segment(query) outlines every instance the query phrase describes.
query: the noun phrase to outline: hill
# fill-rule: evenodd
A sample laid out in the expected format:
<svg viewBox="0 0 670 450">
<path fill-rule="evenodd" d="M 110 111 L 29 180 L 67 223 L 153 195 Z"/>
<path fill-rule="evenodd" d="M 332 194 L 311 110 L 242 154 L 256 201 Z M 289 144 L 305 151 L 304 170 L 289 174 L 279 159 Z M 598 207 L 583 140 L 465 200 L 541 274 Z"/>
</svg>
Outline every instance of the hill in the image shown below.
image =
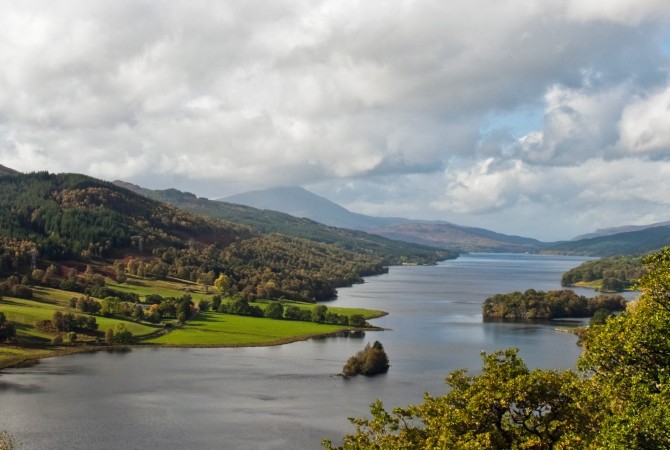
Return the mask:
<svg viewBox="0 0 670 450">
<path fill-rule="evenodd" d="M 0 165 L 0 176 L 5 175 L 14 175 L 19 173 L 19 172 L 15 170 L 2 165 Z"/>
<path fill-rule="evenodd" d="M 159 279 L 174 277 L 211 285 L 214 279 L 223 275 L 227 290 L 249 298 L 284 298 L 308 301 L 328 299 L 334 296 L 336 288 L 361 281 L 363 276 L 385 272 L 383 257 L 371 251 L 361 252 L 300 238 L 276 234 L 263 234 L 247 226 L 222 220 L 203 217 L 138 194 L 113 184 L 78 174 L 54 174 L 41 172 L 0 178 L 0 273 L 0 277 L 16 274 L 22 276 L 30 272 L 33 254 L 38 254 L 37 268 L 45 269 L 54 263 L 77 267 L 94 262 L 102 267 L 98 270 L 113 273 L 118 264 L 126 266 L 132 263 L 134 271 Z"/>
<path fill-rule="evenodd" d="M 666 246 L 670 245 L 670 226 L 659 226 L 633 231 L 625 232 L 609 235 L 564 242 L 548 246 L 543 251 L 543 253 L 556 254 L 565 254 L 591 256 L 639 255 L 647 253 L 661 249 Z"/>
<path fill-rule="evenodd" d="M 203 198 L 199 198 L 193 194 L 172 189 L 162 190 L 152 190 L 121 181 L 115 181 L 114 183 L 145 196 L 165 202 L 203 216 L 223 219 L 236 223 L 247 225 L 264 234 L 274 233 L 303 238 L 322 243 L 330 244 L 349 251 L 357 251 L 373 253 L 381 257 L 384 263 L 389 265 L 408 263 L 426 264 L 457 257 L 457 253 L 446 250 L 414 243 L 403 242 L 360 231 L 324 225 L 308 218 L 299 218 L 286 213 L 267 209 L 263 210 L 248 206 Z"/>
<path fill-rule="evenodd" d="M 398 224 L 380 228 L 371 229 L 370 232 L 394 239 L 446 248 L 456 248 L 460 251 L 471 252 L 511 252 L 515 253 L 536 252 L 546 244 L 533 239 L 506 235 L 483 229 L 470 227 L 465 227 L 448 223 L 410 222 L 402 224 Z"/>
<path fill-rule="evenodd" d="M 663 226 L 670 226 L 670 221 L 665 221 L 647 225 L 633 225 L 614 227 L 609 228 L 599 229 L 594 232 L 578 236 L 577 236 L 571 240 L 574 241 L 600 237 L 609 236 L 622 233 L 637 231 L 641 231 L 646 229 L 658 227 Z"/>
<path fill-rule="evenodd" d="M 341 206 L 325 198 L 312 193 L 304 188 L 294 186 L 292 187 L 281 187 L 247 192 L 227 197 L 219 200 L 224 202 L 245 205 L 264 210 L 272 210 L 286 213 L 299 218 L 307 218 L 320 223 L 336 227 L 358 230 L 367 230 L 371 228 L 383 227 L 394 224 L 408 222 L 408 219 L 384 217 L 374 217 L 352 212 Z"/>
<path fill-rule="evenodd" d="M 463 226 L 441 221 L 422 221 L 403 218 L 369 216 L 352 212 L 333 202 L 299 187 L 282 187 L 249 192 L 224 198 L 223 201 L 232 202 L 263 209 L 279 211 L 298 217 L 305 217 L 327 225 L 366 231 L 387 238 L 459 251 L 477 252 L 536 252 L 546 244 L 533 239 L 507 235 L 483 229 Z"/>
<path fill-rule="evenodd" d="M 92 255 L 101 257 L 137 247 L 141 235 L 147 252 L 159 246 L 171 246 L 184 247 L 190 242 L 203 246 L 211 244 L 221 246 L 228 245 L 241 237 L 248 238 L 254 235 L 251 229 L 231 223 L 207 220 L 165 204 L 140 196 L 109 183 L 79 174 L 50 174 L 46 172 L 0 177 L 0 203 L 3 207 L 0 211 L 0 237 L 30 242 L 39 248 L 44 257 L 58 260 Z"/>
</svg>

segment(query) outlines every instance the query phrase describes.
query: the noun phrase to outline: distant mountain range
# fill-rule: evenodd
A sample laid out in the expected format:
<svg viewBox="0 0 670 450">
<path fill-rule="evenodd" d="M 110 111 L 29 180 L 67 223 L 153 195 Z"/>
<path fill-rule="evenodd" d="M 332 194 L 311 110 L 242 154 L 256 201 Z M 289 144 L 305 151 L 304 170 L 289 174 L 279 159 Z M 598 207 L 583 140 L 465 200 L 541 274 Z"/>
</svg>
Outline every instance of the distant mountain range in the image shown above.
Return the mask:
<svg viewBox="0 0 670 450">
<path fill-rule="evenodd" d="M 479 228 L 462 226 L 442 221 L 424 221 L 393 217 L 377 217 L 354 213 L 333 202 L 299 187 L 282 187 L 248 192 L 227 197 L 219 200 L 227 202 L 241 204 L 261 209 L 279 211 L 298 217 L 304 217 L 330 226 L 360 230 L 397 240 L 468 252 L 536 252 L 548 245 L 534 239 L 507 235 Z"/>
<path fill-rule="evenodd" d="M 268 209 L 261 209 L 239 204 L 200 198 L 191 193 L 179 191 L 175 189 L 153 190 L 117 180 L 114 184 L 144 196 L 170 204 L 202 216 L 211 217 L 249 226 L 264 234 L 276 233 L 303 238 L 322 243 L 331 244 L 343 249 L 384 255 L 386 264 L 413 263 L 428 263 L 456 257 L 456 252 L 420 244 L 389 239 L 385 237 L 347 228 L 330 226 L 305 218 L 299 218 L 289 214 Z"/>
<path fill-rule="evenodd" d="M 152 190 L 121 181 L 113 183 L 150 198 L 162 201 L 201 215 L 225 219 L 235 223 L 251 226 L 262 233 L 279 233 L 337 245 L 343 248 L 365 248 L 378 254 L 384 254 L 392 261 L 424 261 L 436 258 L 436 247 L 444 249 L 446 257 L 452 257 L 453 252 L 520 252 L 588 255 L 592 256 L 631 255 L 654 251 L 670 244 L 670 221 L 642 226 L 624 226 L 598 230 L 566 242 L 548 243 L 525 237 L 504 234 L 485 229 L 458 225 L 443 221 L 424 221 L 393 217 L 377 217 L 354 213 L 335 203 L 299 187 L 284 187 L 244 193 L 218 200 L 211 200 L 174 189 Z M 16 170 L 0 165 L 0 177 L 20 174 Z"/>
<path fill-rule="evenodd" d="M 641 227 L 635 231 L 629 231 L 554 244 L 544 249 L 545 253 L 593 256 L 638 255 L 655 251 L 670 245 L 670 226 Z"/>
<path fill-rule="evenodd" d="M 364 231 L 375 228 L 380 228 L 410 222 L 407 218 L 376 217 L 355 213 L 323 197 L 317 195 L 301 187 L 281 187 L 252 191 L 218 199 L 220 201 L 244 205 L 264 210 L 272 210 L 286 213 L 296 217 L 304 217 L 323 224 L 338 227 Z"/>
<path fill-rule="evenodd" d="M 643 226 L 625 226 L 598 230 L 575 238 L 571 241 L 548 243 L 529 238 L 503 234 L 484 229 L 464 226 L 442 221 L 424 221 L 390 217 L 375 217 L 354 213 L 326 199 L 299 187 L 285 187 L 254 191 L 227 197 L 222 200 L 270 210 L 280 211 L 299 217 L 304 217 L 333 226 L 358 229 L 393 239 L 467 252 L 529 252 L 599 256 L 640 254 L 656 250 L 670 244 L 670 221 Z"/>
<path fill-rule="evenodd" d="M 637 226 L 632 225 L 608 228 L 603 229 L 599 229 L 594 232 L 578 236 L 572 239 L 572 241 L 576 241 L 595 238 L 614 235 L 624 233 L 641 231 L 646 230 L 651 228 L 662 227 L 666 227 L 670 226 L 670 221 L 666 221 L 647 225 Z"/>
</svg>

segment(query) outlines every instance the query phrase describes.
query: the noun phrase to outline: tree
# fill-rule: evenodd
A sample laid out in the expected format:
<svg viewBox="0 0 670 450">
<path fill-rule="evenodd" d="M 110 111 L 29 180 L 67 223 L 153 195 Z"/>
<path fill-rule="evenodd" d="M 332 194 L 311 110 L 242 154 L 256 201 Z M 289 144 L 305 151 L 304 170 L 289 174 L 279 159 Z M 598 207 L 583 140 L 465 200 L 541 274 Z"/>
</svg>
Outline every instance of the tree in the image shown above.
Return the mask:
<svg viewBox="0 0 670 450">
<path fill-rule="evenodd" d="M 596 393 L 602 404 L 599 414 L 602 425 L 595 439 L 597 445 L 604 448 L 670 448 L 670 384 L 670 294 L 670 247 L 644 258 L 643 263 L 647 271 L 639 280 L 638 287 L 643 292 L 636 301 L 630 303 L 625 312 L 606 321 L 604 325 L 590 328 L 585 335 L 584 352 L 579 361 L 579 367 L 593 375 L 590 381 L 594 397 Z"/>
<path fill-rule="evenodd" d="M 352 376 L 361 374 L 369 376 L 387 372 L 389 367 L 389 361 L 382 344 L 376 340 L 372 346 L 368 343 L 364 348 L 355 355 L 348 359 L 342 370 L 343 376 Z"/>
<path fill-rule="evenodd" d="M 201 312 L 205 312 L 209 310 L 212 304 L 209 300 L 205 299 L 201 299 L 198 303 L 198 308 Z"/>
<path fill-rule="evenodd" d="M 16 333 L 15 325 L 11 322 L 7 321 L 4 313 L 0 312 L 0 341 L 6 341 L 15 337 Z"/>
<path fill-rule="evenodd" d="M 312 310 L 312 321 L 318 323 L 324 323 L 325 321 L 326 315 L 328 308 L 324 305 L 316 305 Z"/>
<path fill-rule="evenodd" d="M 222 299 L 221 295 L 217 294 L 213 296 L 212 299 L 211 309 L 215 311 L 218 311 L 220 304 L 221 306 Z"/>
<path fill-rule="evenodd" d="M 209 271 L 207 272 L 202 272 L 198 277 L 198 282 L 204 285 L 205 294 L 209 292 L 209 286 L 212 286 L 215 280 L 216 276 L 214 272 L 213 271 Z"/>
<path fill-rule="evenodd" d="M 104 340 L 107 345 L 110 345 L 114 344 L 114 329 L 110 327 L 106 329 L 105 334 Z"/>
<path fill-rule="evenodd" d="M 125 272 L 125 268 L 123 263 L 124 262 L 120 261 L 114 264 L 115 270 L 115 280 L 119 283 L 124 284 L 127 280 L 127 276 Z"/>
<path fill-rule="evenodd" d="M 114 332 L 113 339 L 114 343 L 123 344 L 128 344 L 132 342 L 133 336 L 131 332 L 129 331 L 124 323 L 121 322 L 116 325 Z"/>
<path fill-rule="evenodd" d="M 283 319 L 284 313 L 284 308 L 282 304 L 276 301 L 274 301 L 267 305 L 264 311 L 264 317 L 275 319 Z"/>
<path fill-rule="evenodd" d="M 349 325 L 358 328 L 365 327 L 366 323 L 364 316 L 360 314 L 355 314 L 351 316 L 350 315 L 348 322 Z"/>
<path fill-rule="evenodd" d="M 141 321 L 143 320 L 145 315 L 144 312 L 144 308 L 140 305 L 138 304 L 134 307 L 132 315 L 136 320 Z"/>
<path fill-rule="evenodd" d="M 222 273 L 214 280 L 214 287 L 221 293 L 225 294 L 229 292 L 231 286 L 231 282 L 229 277 Z"/>
</svg>

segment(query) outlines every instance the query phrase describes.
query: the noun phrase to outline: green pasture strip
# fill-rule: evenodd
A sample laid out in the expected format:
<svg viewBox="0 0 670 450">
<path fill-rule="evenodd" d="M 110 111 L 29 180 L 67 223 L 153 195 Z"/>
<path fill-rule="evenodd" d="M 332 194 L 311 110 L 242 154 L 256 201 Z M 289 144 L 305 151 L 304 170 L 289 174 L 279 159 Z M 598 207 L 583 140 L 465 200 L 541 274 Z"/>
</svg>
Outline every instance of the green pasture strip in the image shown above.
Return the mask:
<svg viewBox="0 0 670 450">
<path fill-rule="evenodd" d="M 10 297 L 4 297 L 0 302 L 0 312 L 4 312 L 8 320 L 15 323 L 20 334 L 26 334 L 50 339 L 54 336 L 38 331 L 35 326 L 38 320 L 51 320 L 53 315 L 54 311 L 70 312 L 76 315 L 83 315 L 81 312 L 74 309 L 65 308 L 35 300 L 29 300 Z M 128 330 L 134 335 L 139 336 L 155 332 L 158 327 L 114 318 L 108 318 L 100 316 L 94 316 L 98 325 L 98 331 L 103 332 L 108 328 L 115 328 L 118 323 L 123 322 Z"/>
<path fill-rule="evenodd" d="M 347 329 L 347 327 L 340 326 L 316 324 L 311 322 L 307 322 L 246 317 L 210 312 L 198 314 L 196 319 L 188 322 L 182 327 L 162 336 L 146 341 L 150 343 L 170 345 L 192 346 L 227 346 L 272 344 L 303 339 L 313 336 L 333 333 Z"/>
<path fill-rule="evenodd" d="M 183 283 L 174 281 L 156 280 L 152 280 L 133 277 L 129 277 L 126 283 L 120 284 L 108 279 L 105 284 L 111 289 L 127 293 L 136 293 L 143 301 L 147 295 L 154 294 L 164 297 L 173 297 L 178 298 L 186 294 L 190 295 L 196 303 L 201 299 L 210 297 L 210 295 L 203 293 L 200 285 L 184 281 Z"/>
<path fill-rule="evenodd" d="M 383 311 L 360 308 L 336 307 L 332 307 L 324 303 L 328 310 L 339 315 L 350 317 L 356 314 L 362 315 L 365 319 L 369 319 L 381 317 L 387 314 L 387 313 Z M 283 303 L 284 307 L 291 306 L 296 306 L 299 308 L 312 311 L 319 304 L 286 300 L 284 300 Z M 255 305 L 261 307 L 263 310 L 269 304 L 275 302 L 276 300 L 263 300 L 250 301 L 250 305 Z"/>
<path fill-rule="evenodd" d="M 597 290 L 601 288 L 603 279 L 597 279 L 599 280 L 588 281 L 588 282 L 584 281 L 580 281 L 575 283 L 574 286 L 579 287 L 595 289 Z"/>
<path fill-rule="evenodd" d="M 377 310 L 373 310 L 361 308 L 330 307 L 328 307 L 328 310 L 340 315 L 344 315 L 349 317 L 353 315 L 358 314 L 362 315 L 366 319 L 371 319 L 381 317 L 386 315 L 387 313 L 383 311 Z"/>
<path fill-rule="evenodd" d="M 34 299 L 44 302 L 65 307 L 69 305 L 69 301 L 73 298 L 77 298 L 85 296 L 85 294 L 76 292 L 60 290 L 55 288 L 38 286 L 32 287 Z"/>
<path fill-rule="evenodd" d="M 0 312 L 4 312 L 8 320 L 17 324 L 21 324 L 33 327 L 38 320 L 51 320 L 54 311 L 63 309 L 61 307 L 46 303 L 34 300 L 21 299 L 10 297 L 4 297 L 0 302 Z"/>
<path fill-rule="evenodd" d="M 136 337 L 145 335 L 156 331 L 162 327 L 157 326 L 153 326 L 129 320 L 124 320 L 113 318 L 109 318 L 102 316 L 95 316 L 98 327 L 98 331 L 103 333 L 109 328 L 115 329 L 116 325 L 120 323 L 124 324 L 127 330 L 131 332 Z"/>
</svg>

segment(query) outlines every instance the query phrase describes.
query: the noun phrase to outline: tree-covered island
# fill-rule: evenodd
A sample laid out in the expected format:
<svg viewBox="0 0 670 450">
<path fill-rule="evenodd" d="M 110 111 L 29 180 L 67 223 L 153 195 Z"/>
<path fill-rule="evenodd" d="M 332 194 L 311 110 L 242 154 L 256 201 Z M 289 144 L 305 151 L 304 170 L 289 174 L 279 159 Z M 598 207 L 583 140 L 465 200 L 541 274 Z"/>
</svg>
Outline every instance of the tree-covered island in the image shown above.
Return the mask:
<svg viewBox="0 0 670 450">
<path fill-rule="evenodd" d="M 599 310 L 606 310 L 610 312 L 621 311 L 626 308 L 626 301 L 621 295 L 599 295 L 593 298 L 589 298 L 576 294 L 570 290 L 561 290 L 544 292 L 531 289 L 522 292 L 515 292 L 504 294 L 497 294 L 486 299 L 482 306 L 483 320 L 496 320 L 503 319 L 523 321 L 532 320 L 548 320 L 560 318 L 576 318 L 591 317 Z"/>
</svg>

